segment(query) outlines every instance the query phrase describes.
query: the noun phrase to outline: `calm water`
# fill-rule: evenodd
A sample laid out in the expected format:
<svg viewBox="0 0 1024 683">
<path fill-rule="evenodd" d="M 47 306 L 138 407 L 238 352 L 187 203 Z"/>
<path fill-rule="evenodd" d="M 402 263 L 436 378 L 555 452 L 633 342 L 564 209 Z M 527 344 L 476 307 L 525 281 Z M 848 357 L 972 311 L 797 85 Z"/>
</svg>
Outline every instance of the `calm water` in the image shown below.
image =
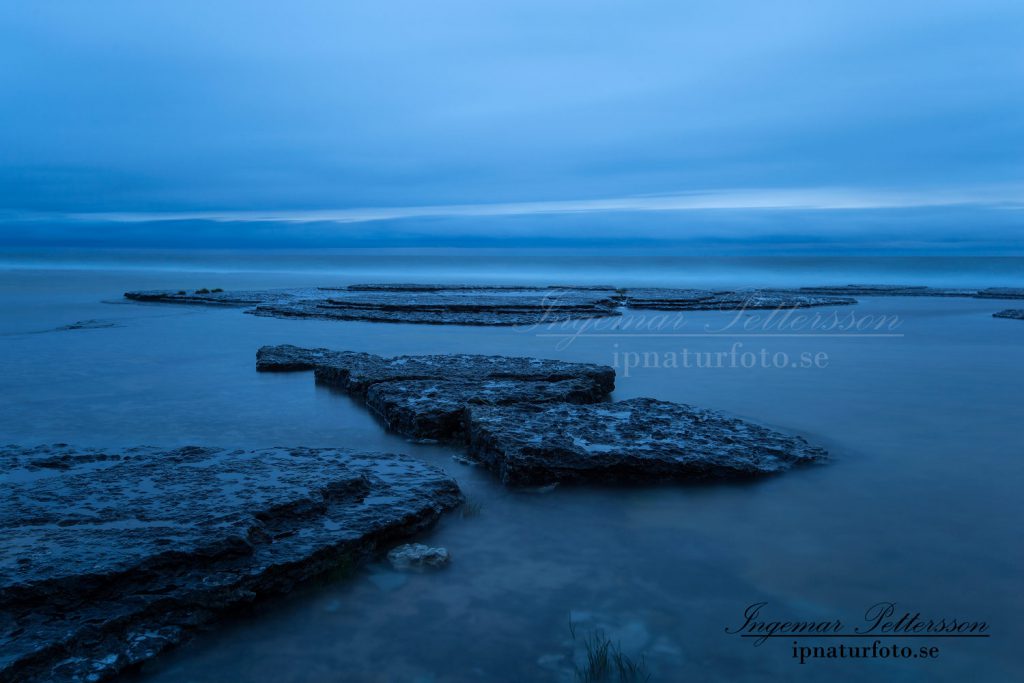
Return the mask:
<svg viewBox="0 0 1024 683">
<path fill-rule="evenodd" d="M 410 576 L 372 565 L 346 580 L 309 589 L 215 630 L 146 668 L 142 680 L 155 682 L 292 681 L 572 681 L 571 659 L 580 652 L 567 627 L 574 620 L 578 638 L 602 628 L 630 654 L 644 654 L 656 681 L 1009 681 L 1020 671 L 1022 496 L 1021 388 L 1024 384 L 1024 323 L 990 318 L 1005 302 L 952 299 L 864 299 L 857 314 L 897 316 L 896 336 L 712 336 L 702 332 L 727 326 L 734 313 L 690 313 L 683 335 L 585 335 L 568 342 L 538 330 L 439 327 L 267 319 L 226 310 L 123 303 L 119 293 L 134 288 L 291 286 L 372 280 L 584 282 L 680 284 L 803 284 L 856 281 L 982 285 L 1024 285 L 1021 259 L 769 261 L 643 259 L 636 255 L 388 253 L 378 251 L 361 258 L 349 253 L 308 258 L 293 254 L 173 254 L 63 255 L 55 262 L 26 252 L 1 256 L 0 440 L 25 444 L 62 441 L 84 445 L 350 446 L 410 453 L 445 468 L 482 509 L 477 517 L 448 516 L 425 540 L 449 548 L 454 563 L 442 572 Z M 711 407 L 803 434 L 831 450 L 833 462 L 752 484 L 624 489 L 561 487 L 546 493 L 506 491 L 484 472 L 455 462 L 450 449 L 411 444 L 383 432 L 368 414 L 343 395 L 315 386 L 311 374 L 256 374 L 253 353 L 261 344 L 292 343 L 389 354 L 459 352 L 514 354 L 611 364 L 629 353 L 727 352 L 737 341 L 748 351 L 826 354 L 826 367 L 634 368 L 620 373 L 615 398 L 649 396 Z M 851 660 L 795 662 L 788 638 L 757 646 L 725 634 L 750 602 L 767 601 L 774 617 L 857 620 L 867 606 L 885 599 L 926 615 L 986 620 L 994 636 L 988 639 L 935 641 L 942 651 L 937 661 Z M 49 330 L 84 318 L 113 321 L 117 327 L 61 332 Z"/>
</svg>

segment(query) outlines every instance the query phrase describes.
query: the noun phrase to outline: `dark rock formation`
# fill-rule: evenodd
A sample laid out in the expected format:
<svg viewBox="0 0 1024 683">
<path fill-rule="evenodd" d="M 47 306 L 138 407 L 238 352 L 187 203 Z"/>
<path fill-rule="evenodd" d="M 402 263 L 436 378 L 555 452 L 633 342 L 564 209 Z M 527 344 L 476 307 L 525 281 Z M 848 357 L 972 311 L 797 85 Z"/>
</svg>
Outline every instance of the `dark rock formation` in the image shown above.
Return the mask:
<svg viewBox="0 0 1024 683">
<path fill-rule="evenodd" d="M 874 285 L 847 285 L 839 286 L 803 287 L 795 291 L 803 293 L 818 295 L 885 296 L 895 296 L 906 297 L 913 296 L 936 297 L 952 297 L 998 299 L 1019 299 L 1024 298 L 1024 289 L 1016 288 L 989 288 L 980 290 L 971 288 L 943 288 L 922 286 Z"/>
<path fill-rule="evenodd" d="M 119 322 L 108 320 L 90 319 L 75 322 L 55 328 L 53 331 L 74 331 L 79 330 L 102 329 L 121 327 L 122 326 Z"/>
<path fill-rule="evenodd" d="M 134 301 L 227 306 L 253 306 L 248 312 L 260 316 L 288 318 L 309 318 L 358 321 L 493 326 L 535 324 L 583 318 L 620 315 L 614 290 L 584 287 L 496 287 L 445 285 L 354 285 L 348 288 L 219 292 L 212 290 L 126 292 L 125 297 Z"/>
<path fill-rule="evenodd" d="M 375 383 L 367 389 L 365 401 L 368 408 L 379 417 L 389 430 L 417 439 L 448 440 L 462 437 L 464 412 L 467 405 L 506 405 L 516 403 L 534 404 L 555 402 L 590 403 L 607 399 L 608 393 L 602 385 L 587 377 L 552 381 L 543 381 L 508 379 L 406 380 Z"/>
<path fill-rule="evenodd" d="M 312 370 L 319 364 L 326 362 L 344 354 L 323 348 L 307 349 L 289 345 L 281 345 L 277 346 L 263 346 L 257 352 L 257 371 L 280 371 L 284 372 L 308 370 Z"/>
<path fill-rule="evenodd" d="M 801 439 L 707 410 L 649 399 L 607 402 L 614 385 L 614 371 L 609 367 L 549 360 L 466 355 L 403 356 L 388 358 L 362 353 L 284 347 L 265 347 L 257 353 L 263 369 L 305 368 L 313 364 L 318 381 L 336 386 L 364 402 L 390 430 L 413 438 L 467 442 L 470 458 L 494 470 L 508 485 L 531 486 L 567 481 L 653 481 L 715 477 L 741 477 L 777 472 L 795 464 L 822 458 L 826 453 Z"/>
<path fill-rule="evenodd" d="M 804 308 L 820 306 L 847 305 L 858 303 L 853 298 L 767 290 L 710 291 L 712 290 L 650 288 L 652 289 L 629 289 L 624 295 L 624 303 L 631 308 L 665 310 L 736 310 Z"/>
<path fill-rule="evenodd" d="M 1006 309 L 993 314 L 993 317 L 1000 318 L 1024 320 L 1024 309 Z"/>
<path fill-rule="evenodd" d="M 534 325 L 572 320 L 621 315 L 621 306 L 663 310 L 728 310 L 800 308 L 856 304 L 855 296 L 914 296 L 1024 299 L 1024 288 L 955 289 L 918 286 L 855 285 L 773 289 L 720 290 L 655 288 L 617 289 L 601 286 L 570 286 L 544 287 L 419 284 L 364 284 L 345 287 L 227 292 L 207 289 L 127 292 L 124 296 L 133 301 L 247 307 L 247 313 L 266 317 L 477 326 Z"/>
<path fill-rule="evenodd" d="M 337 292 L 326 298 L 260 304 L 251 312 L 256 315 L 278 317 L 303 317 L 358 321 L 495 326 L 535 324 L 573 319 L 619 315 L 616 301 L 610 297 L 611 292 L 571 290 L 523 289 L 493 290 L 480 288 L 460 289 L 402 289 L 356 290 Z"/>
<path fill-rule="evenodd" d="M 60 445 L 26 450 L 9 447 L 0 450 L 4 495 L 0 497 L 0 523 L 5 541 L 0 547 L 0 680 L 93 681 L 105 680 L 177 643 L 222 612 L 265 595 L 287 591 L 298 582 L 359 561 L 432 524 L 444 510 L 455 507 L 462 500 L 456 484 L 436 468 L 402 455 L 354 453 L 335 449 L 272 449 L 250 452 L 189 447 L 172 451 L 138 448 L 117 452 L 78 450 Z"/>
<path fill-rule="evenodd" d="M 235 291 L 228 292 L 211 290 L 153 290 L 125 292 L 124 297 L 130 300 L 144 302 L 241 307 L 276 301 L 294 299 L 298 300 L 315 295 L 318 290 L 269 290 Z"/>
<path fill-rule="evenodd" d="M 379 283 L 375 284 L 360 284 L 350 285 L 346 289 L 350 291 L 394 291 L 417 292 L 446 291 L 544 291 L 563 290 L 612 292 L 615 288 L 609 285 L 569 285 L 545 286 L 493 285 L 439 284 L 405 283 Z"/>
<path fill-rule="evenodd" d="M 257 353 L 257 369 L 264 371 L 313 369 L 318 382 L 339 388 L 361 400 L 393 431 L 416 439 L 449 440 L 462 438 L 464 409 L 468 404 L 502 405 L 519 402 L 593 402 L 605 400 L 614 388 L 615 371 L 608 366 L 518 357 L 486 356 L 465 354 L 383 357 L 372 354 L 321 349 L 305 349 L 287 345 L 261 348 Z"/>
<path fill-rule="evenodd" d="M 977 292 L 975 296 L 978 298 L 995 299 L 1024 299 L 1024 289 L 1020 288 L 1011 288 L 1000 287 L 996 288 L 988 288 Z"/>
<path fill-rule="evenodd" d="M 778 472 L 797 464 L 821 459 L 827 454 L 803 440 L 709 410 L 644 398 L 611 403 L 587 405 L 555 404 L 546 405 L 470 406 L 467 411 L 468 455 L 498 474 L 506 485 L 531 486 L 570 481 L 646 482 L 724 477 L 747 477 Z"/>
</svg>

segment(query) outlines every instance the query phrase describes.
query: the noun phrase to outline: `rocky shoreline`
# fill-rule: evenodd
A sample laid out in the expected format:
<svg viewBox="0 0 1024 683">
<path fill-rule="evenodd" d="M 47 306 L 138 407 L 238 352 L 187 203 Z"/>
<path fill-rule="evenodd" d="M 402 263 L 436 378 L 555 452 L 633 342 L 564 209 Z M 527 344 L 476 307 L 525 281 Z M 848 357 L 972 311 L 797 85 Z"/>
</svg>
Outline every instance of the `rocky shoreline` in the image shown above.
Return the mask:
<svg viewBox="0 0 1024 683">
<path fill-rule="evenodd" d="M 331 449 L 266 449 L 252 452 L 193 447 L 165 451 L 147 447 L 109 451 L 59 445 L 26 449 L 8 446 L 0 451 L 5 491 L 0 510 L 5 541 L 0 551 L 0 680 L 103 681 L 177 644 L 218 615 L 269 595 L 287 592 L 298 583 L 381 554 L 404 539 L 434 524 L 443 512 L 463 502 L 457 484 L 438 469 L 407 456 Z"/>
<path fill-rule="evenodd" d="M 825 451 L 802 440 L 713 411 L 650 399 L 611 402 L 615 373 L 610 367 L 560 361 L 496 356 L 450 355 L 382 357 L 371 354 L 287 346 L 262 347 L 257 353 L 258 371 L 313 370 L 317 381 L 340 389 L 361 401 L 389 430 L 412 439 L 446 442 L 465 447 L 469 459 L 488 467 L 508 486 L 528 486 L 587 481 L 622 483 L 745 477 L 777 473 L 791 466 L 826 458 Z"/>
<path fill-rule="evenodd" d="M 789 289 L 769 288 L 728 290 L 655 288 L 616 288 L 608 286 L 561 286 L 539 287 L 426 284 L 360 284 L 341 287 L 223 292 L 218 289 L 138 291 L 124 293 L 126 299 L 139 302 L 241 307 L 254 316 L 445 325 L 506 326 L 551 323 L 570 320 L 619 316 L 625 308 L 682 311 L 783 309 L 854 305 L 858 296 L 961 297 L 991 299 L 1024 299 L 1024 289 L 1013 288 L 961 289 L 918 286 L 863 285 L 830 286 Z"/>
</svg>

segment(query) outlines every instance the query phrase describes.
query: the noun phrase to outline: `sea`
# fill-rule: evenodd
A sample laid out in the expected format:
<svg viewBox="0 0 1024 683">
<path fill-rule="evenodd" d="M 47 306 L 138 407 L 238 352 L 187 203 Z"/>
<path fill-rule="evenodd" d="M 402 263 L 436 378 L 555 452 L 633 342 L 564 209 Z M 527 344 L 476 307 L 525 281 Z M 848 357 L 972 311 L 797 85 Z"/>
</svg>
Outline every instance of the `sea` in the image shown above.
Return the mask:
<svg viewBox="0 0 1024 683">
<path fill-rule="evenodd" d="M 97 446 L 344 447 L 406 453 L 441 467 L 457 480 L 472 504 L 472 514 L 451 513 L 419 540 L 449 549 L 453 562 L 441 571 L 403 574 L 377 562 L 308 586 L 209 628 L 186 645 L 147 664 L 129 679 L 154 683 L 576 681 L 589 637 L 604 636 L 657 681 L 1010 681 L 1019 676 L 1024 607 L 1020 521 L 1024 516 L 1024 322 L 991 317 L 1014 302 L 972 298 L 862 297 L 857 305 L 813 310 L 854 324 L 772 323 L 734 312 L 692 312 L 669 326 L 651 312 L 629 310 L 616 325 L 587 328 L 437 326 L 254 317 L 239 309 L 133 303 L 122 297 L 125 290 L 216 288 L 228 290 L 386 282 L 697 287 L 781 287 L 853 283 L 1024 288 L 1024 259 L 1016 257 L 826 256 L 714 257 L 651 249 L 407 249 L 327 250 L 172 250 L 8 249 L 0 252 L 0 434 L 3 443 Z M 386 431 L 350 397 L 314 383 L 311 373 L 256 373 L 255 354 L 260 345 L 284 343 L 384 354 L 475 353 L 529 356 L 615 365 L 618 375 L 614 400 L 645 396 L 706 407 L 803 436 L 830 451 L 828 462 L 753 482 L 627 487 L 580 485 L 511 490 L 446 446 L 413 443 Z M 898 616 L 985 622 L 987 638 L 854 638 L 876 654 L 857 658 L 799 658 L 799 646 L 840 644 L 789 638 L 751 639 L 735 633 L 754 604 L 762 622 L 840 620 L 851 628 L 866 627 L 865 613 L 889 602 Z M 936 657 L 879 656 L 878 647 L 938 647 Z"/>
</svg>

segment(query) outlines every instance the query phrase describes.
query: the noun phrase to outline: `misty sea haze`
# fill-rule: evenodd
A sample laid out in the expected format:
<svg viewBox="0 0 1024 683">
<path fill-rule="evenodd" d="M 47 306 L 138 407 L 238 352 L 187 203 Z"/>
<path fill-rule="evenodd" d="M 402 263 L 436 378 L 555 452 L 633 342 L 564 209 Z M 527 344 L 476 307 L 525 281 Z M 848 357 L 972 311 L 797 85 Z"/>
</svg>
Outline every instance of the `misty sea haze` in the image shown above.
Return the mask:
<svg viewBox="0 0 1024 683">
<path fill-rule="evenodd" d="M 990 317 L 1004 302 L 954 298 L 860 298 L 857 315 L 898 317 L 898 336 L 706 337 L 581 337 L 566 345 L 528 328 L 490 328 L 261 318 L 232 309 L 135 304 L 120 297 L 131 289 L 219 287 L 233 289 L 395 281 L 690 286 L 792 286 L 849 282 L 981 286 L 1024 285 L 1024 260 L 1019 258 L 865 257 L 711 258 L 635 250 L 372 250 L 324 251 L 6 251 L 0 259 L 0 298 L 5 313 L 0 338 L 0 432 L 8 443 L 67 443 L 98 447 L 212 445 L 246 449 L 277 445 L 332 446 L 341 443 L 414 455 L 447 470 L 481 509 L 474 517 L 447 516 L 423 541 L 448 548 L 455 560 L 445 572 L 408 575 L 377 563 L 270 603 L 145 666 L 136 679 L 153 683 L 333 680 L 342 671 L 356 680 L 573 680 L 570 623 L 604 630 L 629 653 L 642 653 L 658 681 L 698 667 L 728 681 L 820 680 L 820 670 L 793 663 L 785 641 L 760 647 L 721 636 L 751 602 L 767 601 L 774 612 L 811 618 L 854 617 L 879 600 L 986 620 L 1000 637 L 943 648 L 941 666 L 927 672 L 932 681 L 999 680 L 1015 660 L 1024 600 L 1019 589 L 1022 459 L 1012 435 L 1019 430 L 1024 354 L 1018 323 Z M 387 432 L 348 396 L 315 384 L 309 373 L 255 373 L 254 352 L 260 345 L 281 343 L 392 354 L 486 353 L 616 364 L 626 353 L 724 352 L 738 342 L 751 351 L 827 354 L 826 368 L 620 368 L 613 400 L 647 396 L 717 409 L 802 435 L 830 450 L 831 462 L 755 483 L 618 489 L 585 485 L 530 493 L 505 488 L 488 473 L 454 460 L 452 448 L 412 443 Z M 736 312 L 688 312 L 691 329 L 722 328 Z M 828 676 L 835 681 L 875 681 L 875 665 L 836 667 Z M 917 681 L 921 662 L 885 662 L 886 672 Z M 111 323 L 99 329 L 57 330 L 82 319 Z"/>
</svg>

